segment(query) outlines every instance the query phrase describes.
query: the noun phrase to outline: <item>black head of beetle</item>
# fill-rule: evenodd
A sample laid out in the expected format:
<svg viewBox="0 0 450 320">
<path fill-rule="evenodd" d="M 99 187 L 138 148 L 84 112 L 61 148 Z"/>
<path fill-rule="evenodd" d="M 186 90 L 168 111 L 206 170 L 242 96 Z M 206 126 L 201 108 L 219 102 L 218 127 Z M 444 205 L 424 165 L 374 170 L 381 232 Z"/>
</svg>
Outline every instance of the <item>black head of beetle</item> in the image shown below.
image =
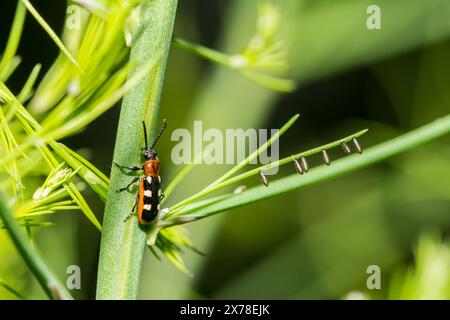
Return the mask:
<svg viewBox="0 0 450 320">
<path fill-rule="evenodd" d="M 152 149 L 143 149 L 142 154 L 143 152 L 144 160 L 156 160 L 158 158 L 157 155 L 156 151 Z"/>
<path fill-rule="evenodd" d="M 159 157 L 157 157 L 157 153 L 154 149 L 155 146 L 159 139 L 163 133 L 167 126 L 167 120 L 165 119 L 164 118 L 162 127 L 159 133 L 152 144 L 151 147 L 148 147 L 148 142 L 146 126 L 144 120 L 143 123 L 143 127 L 145 143 L 145 148 L 141 149 L 145 160 L 155 160 Z"/>
</svg>

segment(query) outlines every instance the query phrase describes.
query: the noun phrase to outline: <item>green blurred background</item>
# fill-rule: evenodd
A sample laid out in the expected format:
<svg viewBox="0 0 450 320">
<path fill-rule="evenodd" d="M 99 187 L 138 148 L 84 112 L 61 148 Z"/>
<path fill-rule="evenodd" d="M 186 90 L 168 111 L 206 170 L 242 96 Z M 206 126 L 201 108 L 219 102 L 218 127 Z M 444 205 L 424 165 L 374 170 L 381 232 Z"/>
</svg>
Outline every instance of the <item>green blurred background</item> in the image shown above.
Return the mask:
<svg viewBox="0 0 450 320">
<path fill-rule="evenodd" d="M 186 263 L 194 274 L 191 279 L 164 260 L 159 262 L 148 250 L 145 255 L 139 299 L 210 298 L 332 299 L 345 297 L 349 292 L 357 290 L 372 298 L 424 298 L 423 292 L 435 292 L 437 298 L 450 299 L 449 248 L 444 242 L 450 230 L 450 141 L 447 137 L 374 166 L 322 184 L 203 220 L 188 227 L 194 242 L 206 256 L 185 252 Z M 205 128 L 278 128 L 295 113 L 301 113 L 301 119 L 281 140 L 280 151 L 283 156 L 325 143 L 364 128 L 371 128 L 361 141 L 367 148 L 450 113 L 450 2 L 446 0 L 282 0 L 275 3 L 281 8 L 285 35 L 289 45 L 290 74 L 299 84 L 298 90 L 289 94 L 280 94 L 260 87 L 236 73 L 175 48 L 171 51 L 160 116 L 169 119 L 170 128 L 192 128 L 194 120 L 202 120 Z M 179 3 L 175 34 L 199 43 L 231 53 L 239 51 L 254 31 L 257 0 L 184 0 Z M 72 292 L 76 298 L 86 299 L 95 298 L 96 272 L 100 235 L 81 213 L 53 215 L 56 227 L 43 229 L 36 234 L 38 247 L 60 277 L 65 280 L 67 265 L 81 265 L 83 289 Z M 72 149 L 89 149 L 91 161 L 105 173 L 109 173 L 119 112 L 119 104 L 89 126 L 84 132 L 64 141 Z M 38 24 L 29 16 L 19 50 L 24 62 L 7 84 L 17 93 L 34 65 L 41 62 L 47 70 L 58 54 L 57 48 Z M 45 298 L 44 293 L 28 271 L 4 232 L 0 230 L 0 276 L 30 298 Z M 200 166 L 189 175 L 174 197 L 179 199 L 198 190 L 225 170 L 226 166 Z M 33 4 L 56 31 L 61 30 L 66 8 L 66 1 L 33 0 Z M 169 182 L 179 168 L 171 164 L 170 152 L 174 144 L 167 133 L 159 145 L 163 177 Z M 0 6 L 0 47 L 4 48 L 17 1 L 6 0 Z M 379 4 L 382 14 L 382 30 L 368 30 L 366 26 L 368 4 Z M 379 264 L 382 274 L 381 290 L 368 290 L 366 267 Z M 407 272 L 415 264 L 414 251 L 421 236 L 424 240 L 422 268 Z M 85 193 L 99 218 L 103 213 L 103 205 L 90 190 Z M 405 293 L 400 289 L 408 280 L 414 284 Z M 0 299 L 14 297 L 0 288 Z M 280 176 L 292 172 L 283 169 Z M 332 156 L 340 156 L 338 149 Z"/>
</svg>

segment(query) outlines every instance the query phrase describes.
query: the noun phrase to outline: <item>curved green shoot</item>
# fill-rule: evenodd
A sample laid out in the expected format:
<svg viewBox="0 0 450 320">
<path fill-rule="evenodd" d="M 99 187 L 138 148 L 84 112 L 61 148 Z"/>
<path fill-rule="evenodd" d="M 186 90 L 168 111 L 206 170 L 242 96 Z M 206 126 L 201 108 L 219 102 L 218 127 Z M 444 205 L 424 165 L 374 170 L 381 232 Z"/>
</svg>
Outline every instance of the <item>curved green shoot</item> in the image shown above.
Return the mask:
<svg viewBox="0 0 450 320">
<path fill-rule="evenodd" d="M 210 199 L 211 204 L 197 208 L 195 202 L 181 209 L 174 215 L 167 218 L 165 225 L 185 223 L 193 221 L 218 213 L 274 197 L 301 188 L 316 184 L 363 168 L 391 157 L 412 149 L 416 147 L 434 140 L 449 133 L 450 131 L 450 114 L 431 123 L 393 139 L 368 149 L 361 155 L 356 154 L 334 161 L 330 167 L 323 166 L 312 170 L 309 173 L 302 176 L 296 174 L 271 182 L 268 188 L 261 186 L 255 187 L 241 193 L 227 197 L 221 197 Z"/>
<path fill-rule="evenodd" d="M 5 227 L 9 234 L 17 249 L 28 266 L 30 270 L 34 275 L 50 299 L 63 300 L 73 299 L 64 286 L 48 267 L 36 250 L 31 244 L 24 233 L 20 229 L 18 224 L 12 215 L 9 208 L 6 204 L 6 201 L 2 193 L 0 193 L 0 216 L 3 220 Z"/>
</svg>

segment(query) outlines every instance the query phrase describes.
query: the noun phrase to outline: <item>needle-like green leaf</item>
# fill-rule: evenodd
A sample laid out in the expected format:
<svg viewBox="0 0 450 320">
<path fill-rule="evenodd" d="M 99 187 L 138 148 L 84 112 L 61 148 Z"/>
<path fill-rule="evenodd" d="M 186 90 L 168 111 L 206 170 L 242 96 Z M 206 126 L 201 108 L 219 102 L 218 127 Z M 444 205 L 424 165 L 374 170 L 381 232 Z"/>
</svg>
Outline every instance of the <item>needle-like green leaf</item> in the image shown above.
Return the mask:
<svg viewBox="0 0 450 320">
<path fill-rule="evenodd" d="M 80 66 L 76 60 L 58 36 L 34 7 L 29 0 L 21 0 L 24 5 L 25 5 L 27 9 L 41 26 L 48 34 L 50 37 L 60 49 L 69 60 L 81 71 L 82 71 Z"/>
</svg>

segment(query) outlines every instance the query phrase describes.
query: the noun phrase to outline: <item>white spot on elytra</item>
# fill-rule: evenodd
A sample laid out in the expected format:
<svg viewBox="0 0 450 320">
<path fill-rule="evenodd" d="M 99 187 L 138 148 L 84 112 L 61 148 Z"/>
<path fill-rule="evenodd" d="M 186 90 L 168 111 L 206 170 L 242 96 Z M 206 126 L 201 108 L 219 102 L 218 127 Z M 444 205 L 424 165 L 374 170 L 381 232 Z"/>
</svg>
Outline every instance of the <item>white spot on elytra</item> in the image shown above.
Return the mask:
<svg viewBox="0 0 450 320">
<path fill-rule="evenodd" d="M 148 197 L 152 197 L 152 191 L 150 190 L 144 190 L 144 196 Z"/>
</svg>

